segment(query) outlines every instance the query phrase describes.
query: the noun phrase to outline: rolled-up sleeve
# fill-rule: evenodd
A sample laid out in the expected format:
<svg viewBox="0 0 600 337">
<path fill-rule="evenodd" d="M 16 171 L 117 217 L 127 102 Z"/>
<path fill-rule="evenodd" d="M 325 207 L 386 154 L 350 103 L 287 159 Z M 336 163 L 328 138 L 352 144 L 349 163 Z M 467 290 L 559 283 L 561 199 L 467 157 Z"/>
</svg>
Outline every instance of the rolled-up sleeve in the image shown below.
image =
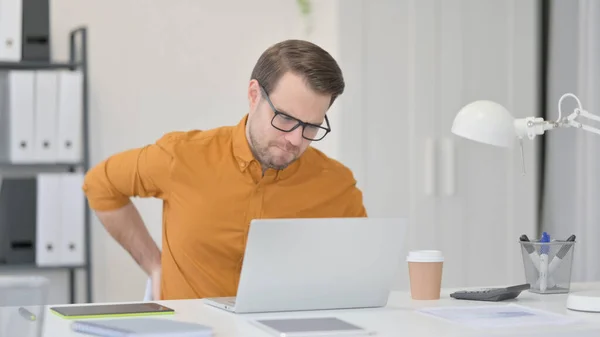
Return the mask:
<svg viewBox="0 0 600 337">
<path fill-rule="evenodd" d="M 83 186 L 83 190 L 87 197 L 90 208 L 100 211 L 118 209 L 130 203 L 130 197 L 153 197 L 166 200 L 170 192 L 170 178 L 174 157 L 174 148 L 177 138 L 175 134 L 168 134 L 161 138 L 156 143 L 139 148 L 129 150 L 118 153 L 104 160 L 92 168 L 86 173 Z"/>
</svg>

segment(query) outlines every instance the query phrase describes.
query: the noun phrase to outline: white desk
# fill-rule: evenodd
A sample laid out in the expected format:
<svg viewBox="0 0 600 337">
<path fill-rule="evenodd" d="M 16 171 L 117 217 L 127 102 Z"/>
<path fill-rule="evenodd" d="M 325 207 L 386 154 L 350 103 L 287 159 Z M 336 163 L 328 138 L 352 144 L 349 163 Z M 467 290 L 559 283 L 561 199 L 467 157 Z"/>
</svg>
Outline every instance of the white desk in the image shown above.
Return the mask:
<svg viewBox="0 0 600 337">
<path fill-rule="evenodd" d="M 176 315 L 159 317 L 200 323 L 211 326 L 215 329 L 215 336 L 223 336 L 266 337 L 271 336 L 248 322 L 249 319 L 273 317 L 310 317 L 333 316 L 377 331 L 379 337 L 418 336 L 495 336 L 499 335 L 522 336 L 534 336 L 530 332 L 544 332 L 555 333 L 546 336 L 574 336 L 573 329 L 581 329 L 600 328 L 600 314 L 574 312 L 566 309 L 566 295 L 540 295 L 524 291 L 513 303 L 581 318 L 585 320 L 575 325 L 543 328 L 538 327 L 504 329 L 490 332 L 466 328 L 415 312 L 417 308 L 436 306 L 448 306 L 494 304 L 494 302 L 471 302 L 453 299 L 448 296 L 455 289 L 447 289 L 442 292 L 442 298 L 438 301 L 412 301 L 408 292 L 393 292 L 386 308 L 281 313 L 265 314 L 248 314 L 238 315 L 207 306 L 199 300 L 180 300 L 159 302 L 176 310 Z M 61 319 L 48 311 L 44 325 L 44 337 L 84 336 L 70 331 L 70 320 Z M 592 284 L 574 284 L 571 290 L 600 289 L 600 283 Z M 507 304 L 507 300 L 496 304 Z"/>
</svg>

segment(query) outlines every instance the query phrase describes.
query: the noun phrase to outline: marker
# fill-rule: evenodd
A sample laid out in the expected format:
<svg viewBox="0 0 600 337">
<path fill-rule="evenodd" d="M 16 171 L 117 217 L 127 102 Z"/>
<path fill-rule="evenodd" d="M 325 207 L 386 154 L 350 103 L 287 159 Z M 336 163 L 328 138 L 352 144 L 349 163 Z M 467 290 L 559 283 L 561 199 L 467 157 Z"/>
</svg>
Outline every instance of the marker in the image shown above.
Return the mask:
<svg viewBox="0 0 600 337">
<path fill-rule="evenodd" d="M 24 318 L 30 321 L 35 321 L 36 319 L 36 315 L 35 315 L 28 310 L 22 307 L 20 307 L 19 310 L 20 315 Z"/>
<path fill-rule="evenodd" d="M 551 275 L 556 269 L 561 262 L 564 257 L 568 252 L 573 244 L 567 244 L 569 245 L 564 245 L 557 253 L 550 263 L 549 267 L 548 268 L 548 275 Z M 576 235 L 572 235 L 565 241 L 570 242 L 574 242 L 576 238 Z"/>
<path fill-rule="evenodd" d="M 540 263 L 539 255 L 533 246 L 534 245 L 528 244 L 524 244 L 523 246 L 529 255 L 530 258 L 536 270 L 538 270 L 538 265 L 539 267 Z M 530 241 L 527 236 L 527 235 L 524 234 L 520 237 L 520 241 L 525 242 L 530 242 Z"/>
<path fill-rule="evenodd" d="M 540 250 L 540 266 L 539 270 L 540 290 L 541 292 L 545 292 L 547 288 L 548 264 L 548 255 L 549 245 L 542 244 Z M 547 232 L 543 232 L 540 242 L 545 243 L 550 243 L 550 237 Z"/>
</svg>

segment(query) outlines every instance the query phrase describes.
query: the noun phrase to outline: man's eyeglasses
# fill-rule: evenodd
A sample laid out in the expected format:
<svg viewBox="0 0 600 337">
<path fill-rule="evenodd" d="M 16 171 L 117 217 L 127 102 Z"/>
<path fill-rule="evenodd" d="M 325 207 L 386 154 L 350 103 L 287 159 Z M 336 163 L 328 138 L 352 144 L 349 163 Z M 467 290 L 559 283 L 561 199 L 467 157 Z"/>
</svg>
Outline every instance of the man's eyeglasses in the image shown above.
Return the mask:
<svg viewBox="0 0 600 337">
<path fill-rule="evenodd" d="M 327 116 L 325 118 L 326 127 L 319 125 L 304 122 L 283 112 L 278 111 L 274 106 L 269 97 L 265 89 L 260 85 L 263 94 L 273 111 L 274 115 L 271 121 L 271 125 L 278 130 L 285 132 L 291 132 L 301 126 L 302 128 L 302 137 L 311 141 L 318 141 L 323 139 L 331 130 Z"/>
</svg>

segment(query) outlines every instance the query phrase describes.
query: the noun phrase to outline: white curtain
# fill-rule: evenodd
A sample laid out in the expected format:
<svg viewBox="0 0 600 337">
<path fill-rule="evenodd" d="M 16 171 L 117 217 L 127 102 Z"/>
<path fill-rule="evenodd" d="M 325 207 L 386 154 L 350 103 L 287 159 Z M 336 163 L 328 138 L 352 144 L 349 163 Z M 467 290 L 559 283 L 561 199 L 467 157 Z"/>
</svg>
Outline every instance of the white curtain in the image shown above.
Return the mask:
<svg viewBox="0 0 600 337">
<path fill-rule="evenodd" d="M 600 281 L 600 262 L 597 258 L 600 254 L 600 136 L 580 129 L 568 128 L 548 132 L 544 137 L 545 145 L 545 173 L 543 182 L 542 225 L 541 229 L 549 232 L 553 239 L 564 239 L 573 234 L 577 235 L 572 281 Z M 551 120 L 558 118 L 558 101 L 563 94 L 569 92 L 578 96 L 584 109 L 600 117 L 600 0 L 553 0 L 550 2 L 547 101 L 546 119 Z M 576 105 L 575 99 L 566 98 L 562 106 L 563 116 L 572 112 Z M 600 128 L 600 123 L 580 118 L 579 121 Z"/>
</svg>

